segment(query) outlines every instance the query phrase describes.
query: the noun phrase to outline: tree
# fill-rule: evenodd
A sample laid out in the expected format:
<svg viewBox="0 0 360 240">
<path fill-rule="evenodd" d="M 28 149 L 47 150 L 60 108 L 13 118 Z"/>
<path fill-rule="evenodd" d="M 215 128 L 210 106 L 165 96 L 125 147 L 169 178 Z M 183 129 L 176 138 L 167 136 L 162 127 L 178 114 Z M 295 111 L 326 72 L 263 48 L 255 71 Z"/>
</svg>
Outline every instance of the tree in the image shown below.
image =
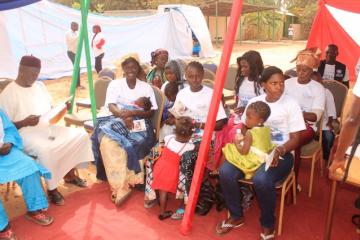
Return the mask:
<svg viewBox="0 0 360 240">
<path fill-rule="evenodd" d="M 299 18 L 300 23 L 303 25 L 305 33 L 307 34 L 310 32 L 312 24 L 316 14 L 317 10 L 317 0 L 282 0 L 283 5 L 288 11 L 292 13 Z"/>
</svg>

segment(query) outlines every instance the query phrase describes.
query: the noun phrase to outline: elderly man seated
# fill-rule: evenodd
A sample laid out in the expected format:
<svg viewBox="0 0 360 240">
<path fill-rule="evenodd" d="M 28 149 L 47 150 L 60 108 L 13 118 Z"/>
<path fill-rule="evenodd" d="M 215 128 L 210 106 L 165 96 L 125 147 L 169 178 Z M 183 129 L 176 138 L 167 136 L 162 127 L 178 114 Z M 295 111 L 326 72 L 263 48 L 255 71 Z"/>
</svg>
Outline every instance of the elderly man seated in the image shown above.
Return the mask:
<svg viewBox="0 0 360 240">
<path fill-rule="evenodd" d="M 44 84 L 37 80 L 41 67 L 41 61 L 37 58 L 33 56 L 23 56 L 20 62 L 19 71 L 16 80 L 8 85 L 0 95 L 0 106 L 19 130 L 24 143 L 24 149 L 27 154 L 35 157 L 37 161 L 51 171 L 52 179 L 47 181 L 49 199 L 56 205 L 64 205 L 64 198 L 57 189 L 60 180 L 64 177 L 65 182 L 71 183 L 81 187 L 86 187 L 86 182 L 75 175 L 74 168 L 81 163 L 94 160 L 93 159 L 89 137 L 86 132 L 82 129 L 69 128 L 61 126 L 50 126 L 48 121 L 39 121 L 41 116 L 47 113 L 52 109 L 51 104 L 51 98 Z"/>
<path fill-rule="evenodd" d="M 40 176 L 50 177 L 50 173 L 22 152 L 22 142 L 19 134 L 16 128 L 3 112 L 0 109 L 0 184 L 6 183 L 12 181 L 16 181 L 21 188 L 28 211 L 25 217 L 29 220 L 43 226 L 51 224 L 54 219 L 43 210 L 48 208 L 48 202 L 41 185 Z M 0 199 L 0 240 L 11 240 L 16 239 L 15 233 L 11 229 L 3 206 Z"/>
</svg>

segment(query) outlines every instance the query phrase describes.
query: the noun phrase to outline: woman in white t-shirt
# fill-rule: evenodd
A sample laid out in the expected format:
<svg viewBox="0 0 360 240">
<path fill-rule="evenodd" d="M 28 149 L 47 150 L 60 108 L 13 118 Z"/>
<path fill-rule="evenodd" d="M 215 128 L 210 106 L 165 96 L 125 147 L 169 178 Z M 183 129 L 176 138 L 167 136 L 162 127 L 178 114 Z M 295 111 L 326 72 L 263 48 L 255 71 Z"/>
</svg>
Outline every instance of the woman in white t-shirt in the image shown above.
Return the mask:
<svg viewBox="0 0 360 240">
<path fill-rule="evenodd" d="M 241 56 L 237 58 L 238 69 L 235 82 L 236 102 L 236 106 L 237 106 L 234 110 L 235 114 L 229 118 L 227 125 L 220 131 L 216 133 L 215 149 L 215 153 L 214 157 L 216 162 L 220 162 L 222 154 L 221 150 L 227 143 L 231 143 L 233 140 L 237 129 L 241 128 L 240 121 L 240 117 L 248 103 L 251 99 L 259 95 L 264 93 L 263 89 L 259 81 L 260 76 L 264 68 L 262 58 L 258 51 L 251 50 L 246 52 Z"/>
<path fill-rule="evenodd" d="M 104 56 L 104 51 L 105 39 L 101 31 L 101 27 L 98 25 L 94 25 L 93 27 L 93 31 L 94 35 L 92 39 L 92 43 L 91 44 L 95 58 L 95 69 L 98 74 L 102 69 L 102 60 Z"/>
<path fill-rule="evenodd" d="M 257 51 L 251 50 L 246 52 L 240 57 L 237 58 L 238 69 L 235 82 L 235 90 L 237 98 L 237 108 L 235 109 L 236 113 L 242 113 L 244 110 L 247 104 L 250 99 L 259 95 L 263 93 L 262 87 L 259 83 L 259 79 L 262 72 L 264 68 L 261 56 Z"/>
<path fill-rule="evenodd" d="M 191 140 L 195 146 L 195 150 L 186 152 L 182 156 L 180 163 L 180 170 L 179 183 L 176 195 L 177 199 L 184 199 L 185 203 L 186 203 L 190 187 L 196 160 L 198 155 L 198 151 L 207 119 L 213 92 L 213 90 L 206 86 L 202 85 L 202 81 L 204 76 L 204 69 L 201 63 L 194 61 L 188 64 L 185 71 L 186 73 L 186 78 L 189 85 L 180 91 L 177 95 L 174 106 L 171 110 L 175 117 L 184 116 L 192 117 L 195 130 Z M 220 130 L 224 125 L 227 117 L 223 107 L 220 103 L 215 125 L 215 130 Z M 149 202 L 155 197 L 152 193 L 152 189 L 148 186 L 149 180 L 148 178 L 146 182 L 145 206 L 150 208 Z M 180 219 L 185 211 L 182 209 L 178 209 L 172 218 Z M 213 143 L 209 152 L 209 156 L 212 157 L 212 153 Z M 147 174 L 152 171 L 147 169 Z"/>
<path fill-rule="evenodd" d="M 265 163 L 258 169 L 252 179 L 261 211 L 260 221 L 262 228 L 261 239 L 274 239 L 274 235 L 276 199 L 276 191 L 275 187 L 277 182 L 285 178 L 290 172 L 293 165 L 293 158 L 290 152 L 296 148 L 299 142 L 300 132 L 305 129 L 305 125 L 299 105 L 294 99 L 289 96 L 284 94 L 284 76 L 281 70 L 275 67 L 269 67 L 264 70 L 260 81 L 261 81 L 266 93 L 250 100 L 249 104 L 256 101 L 263 101 L 269 105 L 271 113 L 264 125 L 271 128 L 271 133 L 272 143 L 276 143 L 275 153 L 272 164 L 268 170 L 265 170 Z M 240 185 L 239 180 L 244 178 L 245 174 L 235 166 L 225 161 L 220 169 L 220 181 L 226 204 L 231 215 L 227 219 L 220 222 L 216 227 L 217 234 L 224 234 L 235 228 L 244 224 L 244 218 L 242 204 L 242 196 L 239 190 Z M 243 115 L 242 121 L 245 122 L 245 116 Z"/>
<path fill-rule="evenodd" d="M 97 178 L 101 180 L 108 180 L 112 191 L 112 199 L 118 206 L 131 192 L 130 185 L 143 183 L 144 174 L 140 165 L 140 161 L 149 154 L 150 150 L 155 145 L 155 137 L 153 128 L 150 119 L 158 107 L 156 101 L 154 92 L 151 86 L 145 82 L 137 79 L 140 67 L 139 63 L 135 58 L 129 57 L 122 62 L 122 68 L 124 72 L 125 78 L 115 80 L 111 81 L 107 90 L 105 104 L 113 115 L 105 117 L 98 118 L 92 137 L 93 149 L 95 161 L 97 169 Z M 129 110 L 129 106 L 133 106 L 136 100 L 141 97 L 145 97 L 149 98 L 152 106 L 150 110 L 146 109 Z M 138 124 L 139 129 L 134 128 L 134 124 Z"/>
<path fill-rule="evenodd" d="M 290 78 L 285 81 L 285 93 L 293 98 L 297 101 L 301 108 L 306 125 L 306 129 L 300 133 L 300 140 L 298 148 L 295 151 L 295 164 L 294 168 L 297 179 L 300 166 L 300 157 L 301 147 L 310 142 L 315 136 L 315 132 L 317 129 L 316 124 L 321 118 L 324 112 L 325 106 L 325 90 L 322 85 L 314 80 L 312 80 L 313 70 L 318 67 L 320 62 L 319 57 L 319 52 L 315 49 L 307 49 L 299 52 L 296 58 L 296 65 L 297 77 Z"/>
</svg>

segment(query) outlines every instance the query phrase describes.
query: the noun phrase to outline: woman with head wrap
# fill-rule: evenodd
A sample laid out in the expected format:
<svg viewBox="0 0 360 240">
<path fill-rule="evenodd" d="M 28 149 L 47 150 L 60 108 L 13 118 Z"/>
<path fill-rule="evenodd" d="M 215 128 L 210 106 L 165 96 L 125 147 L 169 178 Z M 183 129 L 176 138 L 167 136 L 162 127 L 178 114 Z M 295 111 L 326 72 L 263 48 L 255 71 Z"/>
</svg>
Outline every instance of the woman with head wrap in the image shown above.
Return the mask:
<svg viewBox="0 0 360 240">
<path fill-rule="evenodd" d="M 164 70 L 164 74 L 165 78 L 167 81 L 162 85 L 161 90 L 162 91 L 164 92 L 167 84 L 172 83 L 177 84 L 180 90 L 184 88 L 185 79 L 184 78 L 184 69 L 185 63 L 178 59 L 176 60 L 172 60 L 166 63 Z"/>
<path fill-rule="evenodd" d="M 160 88 L 165 81 L 165 71 L 164 73 L 166 63 L 168 62 L 168 57 L 169 55 L 167 50 L 163 49 L 157 49 L 157 50 L 151 53 L 151 66 L 155 66 L 147 75 L 146 77 L 148 82 Z M 159 81 L 153 82 L 156 76 L 159 76 Z"/>
<path fill-rule="evenodd" d="M 294 169 L 297 178 L 300 165 L 300 155 L 301 147 L 310 142 L 315 137 L 316 124 L 322 117 L 325 107 L 325 91 L 323 86 L 319 83 L 311 79 L 314 70 L 319 66 L 320 60 L 319 61 L 320 50 L 313 48 L 311 49 L 306 49 L 299 52 L 297 56 L 293 61 L 296 61 L 296 66 L 297 76 L 289 79 L 285 81 L 285 93 L 295 99 L 299 104 L 302 110 L 304 119 L 306 123 L 306 129 L 300 132 L 300 142 L 298 147 L 295 151 L 295 158 Z"/>
</svg>

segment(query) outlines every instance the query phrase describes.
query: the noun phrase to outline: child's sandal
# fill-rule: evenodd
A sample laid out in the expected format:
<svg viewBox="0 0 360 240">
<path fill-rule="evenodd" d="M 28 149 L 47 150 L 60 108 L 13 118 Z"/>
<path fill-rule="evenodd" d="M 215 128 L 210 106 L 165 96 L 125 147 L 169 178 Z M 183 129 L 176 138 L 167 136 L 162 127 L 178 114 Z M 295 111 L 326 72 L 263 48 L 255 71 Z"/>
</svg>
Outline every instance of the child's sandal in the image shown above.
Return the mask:
<svg viewBox="0 0 360 240">
<path fill-rule="evenodd" d="M 171 217 L 173 214 L 173 212 L 171 211 L 165 211 L 165 212 L 161 214 L 158 216 L 159 220 L 164 220 Z"/>
</svg>

